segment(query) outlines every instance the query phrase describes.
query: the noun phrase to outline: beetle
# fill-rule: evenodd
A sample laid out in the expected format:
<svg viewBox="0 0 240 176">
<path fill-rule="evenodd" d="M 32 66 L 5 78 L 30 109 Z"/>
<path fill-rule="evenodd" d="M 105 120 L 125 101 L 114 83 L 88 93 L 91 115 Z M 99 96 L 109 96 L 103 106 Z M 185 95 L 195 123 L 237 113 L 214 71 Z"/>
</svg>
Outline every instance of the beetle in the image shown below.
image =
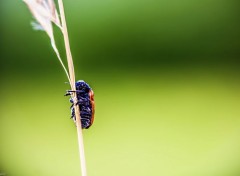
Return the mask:
<svg viewBox="0 0 240 176">
<path fill-rule="evenodd" d="M 72 95 L 72 92 L 76 92 L 77 98 L 76 106 L 77 105 L 78 105 L 80 110 L 81 124 L 81 125 L 83 129 L 87 129 L 93 124 L 95 111 L 94 94 L 93 90 L 92 89 L 87 83 L 82 80 L 80 80 L 75 83 L 76 89 L 76 91 L 69 90 L 65 91 L 68 92 L 64 95 L 67 96 Z M 69 100 L 72 104 L 70 108 L 71 110 L 71 117 L 76 125 L 76 117 L 74 107 L 74 103 L 75 103 L 72 97 Z"/>
</svg>

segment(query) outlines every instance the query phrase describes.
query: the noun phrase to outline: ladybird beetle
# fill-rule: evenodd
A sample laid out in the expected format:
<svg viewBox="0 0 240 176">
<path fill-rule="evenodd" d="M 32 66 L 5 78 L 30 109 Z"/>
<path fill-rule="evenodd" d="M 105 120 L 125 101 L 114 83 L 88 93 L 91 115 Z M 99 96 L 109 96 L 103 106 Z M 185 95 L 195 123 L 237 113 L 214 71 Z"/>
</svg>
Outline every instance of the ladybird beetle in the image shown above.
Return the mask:
<svg viewBox="0 0 240 176">
<path fill-rule="evenodd" d="M 76 89 L 76 91 L 68 90 L 65 96 L 71 95 L 72 92 L 76 92 L 77 96 L 77 101 L 76 105 L 78 105 L 80 110 L 81 124 L 83 129 L 87 129 L 93 124 L 94 118 L 95 108 L 94 99 L 94 95 L 93 91 L 89 85 L 85 82 L 82 80 L 80 80 L 75 83 Z M 72 102 L 71 108 L 70 106 L 71 112 L 71 117 L 73 120 L 75 124 L 76 122 L 76 117 L 74 107 L 74 102 L 71 96 L 70 101 L 71 104 Z"/>
</svg>

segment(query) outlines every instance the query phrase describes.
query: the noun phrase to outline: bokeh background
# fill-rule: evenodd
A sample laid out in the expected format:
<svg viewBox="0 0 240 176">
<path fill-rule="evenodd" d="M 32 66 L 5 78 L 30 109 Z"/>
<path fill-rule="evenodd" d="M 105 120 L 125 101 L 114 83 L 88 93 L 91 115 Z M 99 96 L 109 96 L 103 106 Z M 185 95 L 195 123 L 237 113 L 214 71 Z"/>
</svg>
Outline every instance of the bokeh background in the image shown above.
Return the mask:
<svg viewBox="0 0 240 176">
<path fill-rule="evenodd" d="M 240 176 L 240 170 L 240 65 L 240 21 L 239 0 L 130 0 L 100 0 L 83 1 L 64 0 L 70 40 L 77 78 L 82 79 L 89 83 L 95 92 L 96 116 L 93 126 L 88 130 L 84 130 L 84 138 L 88 172 L 89 176 Z M 65 75 L 51 47 L 48 36 L 44 32 L 32 30 L 30 23 L 33 19 L 24 3 L 18 0 L 0 0 L 0 59 L 1 63 L 0 100 L 0 175 L 15 176 L 76 176 L 80 175 L 76 129 L 70 118 L 70 114 L 68 98 L 64 97 L 65 90 L 69 89 Z M 64 46 L 60 31 L 55 27 L 55 37 L 62 56 L 65 60 Z"/>
</svg>

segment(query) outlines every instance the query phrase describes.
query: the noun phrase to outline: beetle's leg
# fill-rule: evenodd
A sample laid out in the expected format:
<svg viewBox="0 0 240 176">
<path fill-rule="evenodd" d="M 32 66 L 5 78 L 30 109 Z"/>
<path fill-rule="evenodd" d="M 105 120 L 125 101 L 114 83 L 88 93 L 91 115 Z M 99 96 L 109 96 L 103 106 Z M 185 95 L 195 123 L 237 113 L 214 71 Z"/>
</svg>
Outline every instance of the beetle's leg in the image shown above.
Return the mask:
<svg viewBox="0 0 240 176">
<path fill-rule="evenodd" d="M 71 93 L 76 91 L 66 90 L 66 94 L 63 95 L 66 96 L 72 95 L 73 94 Z"/>
<path fill-rule="evenodd" d="M 71 118 L 74 118 L 75 114 L 75 111 L 73 105 L 71 107 Z"/>
<path fill-rule="evenodd" d="M 68 92 L 65 94 L 64 95 L 64 96 L 68 96 L 72 94 Z"/>
<path fill-rule="evenodd" d="M 75 92 L 79 93 L 83 93 L 85 91 L 81 90 L 74 90 L 76 91 L 71 90 L 67 90 L 68 93 Z"/>
</svg>

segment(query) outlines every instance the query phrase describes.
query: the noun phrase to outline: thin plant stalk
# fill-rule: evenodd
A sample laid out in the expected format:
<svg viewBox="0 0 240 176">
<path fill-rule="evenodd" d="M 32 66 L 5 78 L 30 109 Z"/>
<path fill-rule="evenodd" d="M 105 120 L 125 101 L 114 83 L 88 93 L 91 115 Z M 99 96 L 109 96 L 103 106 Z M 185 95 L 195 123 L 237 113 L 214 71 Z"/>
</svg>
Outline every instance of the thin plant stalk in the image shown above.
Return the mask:
<svg viewBox="0 0 240 176">
<path fill-rule="evenodd" d="M 67 70 L 64 64 L 63 63 L 57 48 L 55 42 L 53 31 L 52 23 L 54 23 L 62 32 L 62 28 L 61 23 L 59 19 L 57 11 L 53 0 L 23 0 L 23 2 L 25 2 L 29 9 L 32 14 L 36 20 L 36 22 L 32 22 L 32 25 L 35 30 L 42 30 L 46 32 L 49 37 L 50 38 L 52 47 L 56 54 L 58 59 L 60 62 L 64 70 L 69 81 L 70 83 L 70 78 Z"/>
<path fill-rule="evenodd" d="M 58 59 L 60 62 L 60 63 L 62 66 L 64 70 L 69 81 L 69 83 L 71 81 L 67 70 L 61 59 L 60 55 L 57 49 L 55 48 L 57 47 L 53 47 L 54 50 L 56 54 Z M 71 84 L 72 83 L 70 83 L 70 84 Z"/>
<path fill-rule="evenodd" d="M 82 176 L 87 176 L 86 164 L 84 148 L 82 131 L 81 122 L 80 111 L 79 107 L 76 103 L 76 101 L 77 99 L 75 90 L 76 92 L 75 81 L 75 77 L 74 66 L 72 57 L 70 47 L 69 41 L 67 28 L 64 11 L 64 8 L 62 0 L 58 0 L 58 2 L 60 14 L 62 25 L 62 31 L 64 38 L 65 47 L 66 51 L 68 66 L 69 71 L 70 81 L 71 88 L 73 91 L 72 97 L 74 101 L 74 107 L 75 111 L 76 119 L 77 132 L 79 149 L 80 159 L 80 164 L 81 168 Z"/>
<path fill-rule="evenodd" d="M 75 75 L 73 62 L 71 53 L 66 23 L 64 11 L 64 8 L 62 0 L 58 0 L 59 9 L 60 11 L 61 21 L 59 20 L 57 10 L 56 11 L 54 0 L 23 0 L 27 5 L 32 14 L 35 18 L 38 23 L 34 24 L 33 27 L 38 30 L 42 30 L 46 32 L 49 37 L 51 41 L 51 44 L 68 78 L 71 88 L 73 92 L 71 96 L 74 102 L 74 108 L 76 117 L 76 121 L 78 141 L 80 158 L 80 162 L 81 166 L 82 176 L 87 176 L 84 150 L 82 130 L 81 123 L 80 110 L 78 105 L 77 104 L 76 90 L 75 83 Z M 55 43 L 53 32 L 53 28 L 52 25 L 53 23 L 57 25 L 59 27 L 63 34 L 68 65 L 68 72 L 64 65 L 61 58 Z"/>
</svg>

